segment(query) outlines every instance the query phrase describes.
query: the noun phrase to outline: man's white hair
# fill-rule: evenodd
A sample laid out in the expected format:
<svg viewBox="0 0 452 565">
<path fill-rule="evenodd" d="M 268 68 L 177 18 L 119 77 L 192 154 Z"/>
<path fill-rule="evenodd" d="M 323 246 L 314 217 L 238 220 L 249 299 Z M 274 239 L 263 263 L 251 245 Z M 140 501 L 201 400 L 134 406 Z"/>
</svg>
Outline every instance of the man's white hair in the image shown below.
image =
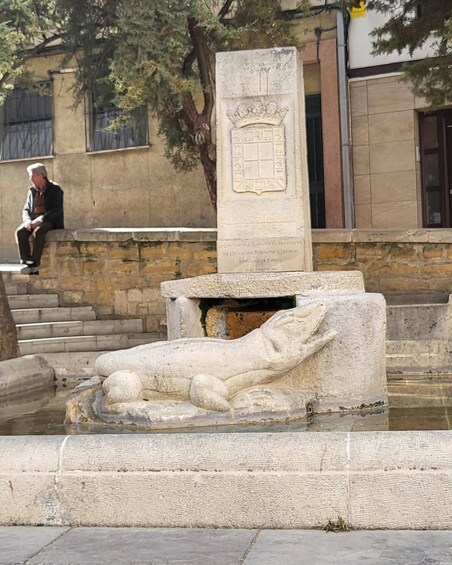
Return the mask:
<svg viewBox="0 0 452 565">
<path fill-rule="evenodd" d="M 33 164 L 28 166 L 27 169 L 29 176 L 34 172 L 39 175 L 44 177 L 47 178 L 47 171 L 45 165 L 41 163 L 35 163 Z"/>
</svg>

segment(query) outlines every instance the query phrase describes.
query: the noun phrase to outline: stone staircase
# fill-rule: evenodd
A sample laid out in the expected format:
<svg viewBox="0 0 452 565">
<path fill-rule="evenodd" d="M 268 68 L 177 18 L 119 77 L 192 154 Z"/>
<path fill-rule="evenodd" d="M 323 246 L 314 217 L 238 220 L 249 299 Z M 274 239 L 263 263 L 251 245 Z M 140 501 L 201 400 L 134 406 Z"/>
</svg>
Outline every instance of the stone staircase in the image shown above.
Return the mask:
<svg viewBox="0 0 452 565">
<path fill-rule="evenodd" d="M 22 355 L 33 354 L 108 351 L 127 348 L 157 340 L 155 335 L 143 332 L 143 323 L 141 319 L 96 319 L 96 314 L 92 306 L 60 306 L 58 294 L 28 294 L 28 276 L 12 272 L 2 271 L 9 303 L 18 333 L 19 344 Z"/>
</svg>

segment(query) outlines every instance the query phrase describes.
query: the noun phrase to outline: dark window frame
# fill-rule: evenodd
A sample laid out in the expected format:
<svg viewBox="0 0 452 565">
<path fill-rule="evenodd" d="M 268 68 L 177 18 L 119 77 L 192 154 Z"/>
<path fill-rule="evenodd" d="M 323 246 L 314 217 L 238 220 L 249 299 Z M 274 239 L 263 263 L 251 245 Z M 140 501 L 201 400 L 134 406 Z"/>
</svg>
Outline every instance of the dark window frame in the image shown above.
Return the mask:
<svg viewBox="0 0 452 565">
<path fill-rule="evenodd" d="M 307 151 L 310 199 L 311 223 L 311 228 L 326 228 L 326 223 L 324 180 L 323 138 L 322 123 L 322 115 L 321 94 L 305 95 Z"/>
<path fill-rule="evenodd" d="M 15 87 L 0 109 L 0 161 L 4 161 L 52 156 L 54 147 L 53 133 L 53 123 L 54 119 L 52 81 L 48 80 L 38 83 L 40 89 L 50 90 L 50 94 L 43 94 L 37 90 L 32 90 L 28 88 L 19 86 Z"/>
<path fill-rule="evenodd" d="M 452 224 L 452 196 L 450 187 L 451 161 L 452 150 L 450 139 L 448 144 L 446 128 L 452 128 L 452 112 L 448 110 L 442 110 L 431 113 L 419 112 L 419 140 L 422 201 L 422 208 L 423 228 L 449 228 Z M 426 143 L 426 119 L 435 119 L 436 146 L 430 148 Z M 439 221 L 431 223 L 429 215 L 429 205 L 432 197 L 432 193 L 436 193 L 439 204 Z M 429 158 L 437 162 L 437 182 L 432 182 L 431 169 L 428 164 Z"/>
<path fill-rule="evenodd" d="M 93 94 L 91 94 L 88 99 L 87 108 L 86 147 L 88 153 L 96 153 L 98 152 L 149 146 L 149 132 L 147 108 L 144 106 L 133 111 L 129 122 L 126 122 L 114 131 L 107 130 L 110 124 L 122 116 L 124 112 L 112 103 L 97 103 Z"/>
</svg>

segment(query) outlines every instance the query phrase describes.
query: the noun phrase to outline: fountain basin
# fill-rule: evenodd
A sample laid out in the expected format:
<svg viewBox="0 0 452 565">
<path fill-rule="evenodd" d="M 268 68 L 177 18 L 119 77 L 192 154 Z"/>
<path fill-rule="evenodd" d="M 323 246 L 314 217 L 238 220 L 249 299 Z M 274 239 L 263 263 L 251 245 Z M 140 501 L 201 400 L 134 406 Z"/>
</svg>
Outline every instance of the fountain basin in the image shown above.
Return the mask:
<svg viewBox="0 0 452 565">
<path fill-rule="evenodd" d="M 405 379 L 400 375 L 389 381 L 390 405 L 405 408 L 407 417 L 396 423 L 387 408 L 366 416 L 351 413 L 314 417 L 298 430 L 324 430 L 307 433 L 292 430 L 291 425 L 266 428 L 257 425 L 246 430 L 210 433 L 191 432 L 111 434 L 112 429 L 78 430 L 67 426 L 66 435 L 0 436 L 0 525 L 73 525 L 172 527 L 307 528 L 322 527 L 339 516 L 355 528 L 444 529 L 452 527 L 452 505 L 448 503 L 452 486 L 452 431 L 444 430 L 450 417 L 450 380 L 447 376 Z M 388 428 L 405 429 L 414 424 L 413 413 L 427 413 L 427 406 L 443 413 L 443 422 L 431 421 L 434 431 L 380 431 Z M 55 398 L 60 407 L 59 422 L 63 420 L 63 402 L 61 388 Z M 56 406 L 50 401 L 45 409 L 46 415 L 52 414 Z M 64 433 L 64 427 L 49 427 L 48 433 Z M 15 407 L 23 412 L 27 408 L 23 400 Z M 28 433 L 20 425 L 15 423 L 16 433 Z M 69 435 L 90 432 L 97 431 L 96 435 Z"/>
<path fill-rule="evenodd" d="M 355 528 L 444 529 L 452 527 L 452 506 L 449 502 L 452 485 L 452 431 L 414 431 L 410 432 L 321 432 L 313 434 L 285 433 L 156 434 L 72 436 L 0 437 L 0 524 L 175 527 L 289 528 L 316 528 L 339 516 Z"/>
</svg>

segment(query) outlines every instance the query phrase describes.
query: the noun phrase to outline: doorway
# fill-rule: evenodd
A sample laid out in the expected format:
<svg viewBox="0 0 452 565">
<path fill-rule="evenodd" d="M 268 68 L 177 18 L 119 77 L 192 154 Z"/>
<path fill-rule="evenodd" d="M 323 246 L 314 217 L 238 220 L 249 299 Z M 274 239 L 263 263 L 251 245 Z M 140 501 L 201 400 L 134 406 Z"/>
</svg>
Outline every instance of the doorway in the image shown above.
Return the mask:
<svg viewBox="0 0 452 565">
<path fill-rule="evenodd" d="M 452 228 L 452 110 L 444 110 L 434 113 L 420 113 L 420 149 L 423 211 L 423 227 L 430 228 Z"/>
</svg>

